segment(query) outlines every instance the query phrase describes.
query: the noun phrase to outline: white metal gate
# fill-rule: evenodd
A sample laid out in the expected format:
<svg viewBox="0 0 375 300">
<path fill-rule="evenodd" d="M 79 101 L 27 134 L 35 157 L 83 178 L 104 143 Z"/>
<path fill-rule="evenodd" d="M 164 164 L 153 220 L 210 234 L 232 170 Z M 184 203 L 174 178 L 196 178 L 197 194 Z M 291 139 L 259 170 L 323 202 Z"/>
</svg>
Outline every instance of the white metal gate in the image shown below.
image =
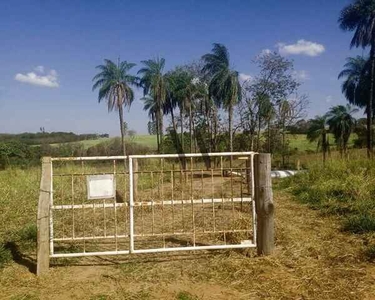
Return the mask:
<svg viewBox="0 0 375 300">
<path fill-rule="evenodd" d="M 50 233 L 50 257 L 70 257 L 177 251 L 242 248 L 256 247 L 256 218 L 254 198 L 254 152 L 234 152 L 229 153 L 144 155 L 100 157 L 52 158 L 52 180 L 49 217 Z M 96 192 L 105 193 L 101 196 L 91 195 Z M 95 179 L 99 182 L 99 192 L 96 185 Z"/>
</svg>

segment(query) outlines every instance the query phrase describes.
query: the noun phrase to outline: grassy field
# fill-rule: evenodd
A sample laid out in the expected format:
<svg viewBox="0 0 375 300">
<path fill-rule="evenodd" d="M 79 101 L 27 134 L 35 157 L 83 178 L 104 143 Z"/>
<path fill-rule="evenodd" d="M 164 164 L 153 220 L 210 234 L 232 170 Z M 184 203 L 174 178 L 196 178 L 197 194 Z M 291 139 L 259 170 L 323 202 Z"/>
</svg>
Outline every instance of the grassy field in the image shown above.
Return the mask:
<svg viewBox="0 0 375 300">
<path fill-rule="evenodd" d="M 342 219 L 336 215 L 322 214 L 320 210 L 310 210 L 309 204 L 293 201 L 287 191 L 275 188 L 276 216 L 276 253 L 269 257 L 257 257 L 254 251 L 214 251 L 125 256 L 78 259 L 63 259 L 53 260 L 49 276 L 38 278 L 34 275 L 35 267 L 35 225 L 39 188 L 40 172 L 39 167 L 27 170 L 12 169 L 0 172 L 0 240 L 2 244 L 0 248 L 0 291 L 2 299 L 172 299 L 180 300 L 223 299 L 370 299 L 375 293 L 375 266 L 369 262 L 368 245 L 371 241 L 369 235 L 355 235 L 342 231 Z M 366 194 L 360 190 L 374 185 L 370 182 L 366 184 L 358 173 L 350 177 L 343 166 L 340 171 L 348 176 L 339 189 L 333 183 L 327 184 L 340 191 L 355 180 L 356 184 L 350 195 L 360 194 L 362 199 L 366 199 Z M 320 184 L 329 181 L 327 175 Z M 294 186 L 301 185 L 300 181 L 295 181 Z M 308 180 L 302 187 L 308 186 Z M 312 191 L 316 191 L 317 185 Z"/>
<path fill-rule="evenodd" d="M 311 143 L 307 140 L 306 135 L 300 134 L 294 135 L 288 135 L 289 145 L 291 149 L 297 149 L 301 152 L 305 152 L 306 150 L 311 151 L 316 151 L 317 147 L 316 141 Z M 127 140 L 150 148 L 155 150 L 157 147 L 157 142 L 156 135 L 137 135 L 133 137 L 126 137 Z M 74 143 L 78 143 L 83 145 L 85 149 L 103 142 L 109 142 L 114 138 L 101 138 L 94 140 L 85 140 L 78 142 L 71 142 Z M 353 146 L 353 142 L 356 138 L 356 134 L 352 134 L 350 138 L 348 146 L 350 147 Z M 332 134 L 330 134 L 329 138 L 331 146 L 334 147 L 334 139 Z M 51 144 L 53 146 L 57 146 L 61 144 Z"/>
<path fill-rule="evenodd" d="M 137 135 L 133 137 L 126 137 L 126 140 L 129 141 L 140 144 L 141 145 L 146 146 L 152 149 L 156 149 L 157 147 L 156 135 Z M 67 143 L 68 144 L 78 144 L 76 143 L 83 145 L 85 149 L 89 149 L 88 148 L 99 144 L 105 142 L 109 142 L 115 138 L 98 138 L 100 139 L 90 140 L 83 140 L 83 141 Z M 56 144 L 51 144 L 51 146 L 55 146 L 62 145 L 58 143 Z"/>
<path fill-rule="evenodd" d="M 307 151 L 305 150 L 316 151 L 317 149 L 317 144 L 316 142 L 312 142 L 312 143 L 307 140 L 306 135 L 302 134 L 298 134 L 294 135 L 289 135 L 288 137 L 289 141 L 289 145 L 291 149 L 296 149 L 296 148 L 300 151 Z M 348 145 L 349 147 L 353 146 L 353 140 L 357 138 L 356 134 L 351 134 Z M 334 147 L 334 138 L 332 134 L 329 134 L 328 136 L 331 147 Z"/>
</svg>

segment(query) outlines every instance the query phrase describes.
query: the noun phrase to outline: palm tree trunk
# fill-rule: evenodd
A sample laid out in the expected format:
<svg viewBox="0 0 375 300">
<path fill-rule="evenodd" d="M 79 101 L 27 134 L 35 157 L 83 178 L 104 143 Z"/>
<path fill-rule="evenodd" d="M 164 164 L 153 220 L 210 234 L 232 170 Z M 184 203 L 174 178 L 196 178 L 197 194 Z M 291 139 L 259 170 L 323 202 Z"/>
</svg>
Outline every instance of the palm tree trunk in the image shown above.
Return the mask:
<svg viewBox="0 0 375 300">
<path fill-rule="evenodd" d="M 177 127 L 174 114 L 173 109 L 172 107 L 171 109 L 171 115 L 173 128 L 176 134 L 177 137 Z"/>
<path fill-rule="evenodd" d="M 285 167 L 285 129 L 283 124 L 282 135 L 282 166 Z"/>
<path fill-rule="evenodd" d="M 159 130 L 159 115 L 158 117 L 159 113 L 157 112 L 156 113 L 155 123 L 156 127 L 157 143 L 157 150 L 159 154 L 160 152 L 160 145 Z"/>
<path fill-rule="evenodd" d="M 159 115 L 160 126 L 159 128 L 160 134 L 160 153 L 163 153 L 164 149 L 163 148 L 163 113 L 161 105 L 160 106 L 159 113 L 160 117 Z"/>
<path fill-rule="evenodd" d="M 367 106 L 367 153 L 369 159 L 370 157 L 371 159 L 373 150 L 372 143 L 372 114 L 373 104 L 374 84 L 375 60 L 375 43 L 373 42 L 372 44 L 370 57 L 371 55 L 371 77 L 370 94 Z"/>
<path fill-rule="evenodd" d="M 189 108 L 189 125 L 190 141 L 190 153 L 193 153 L 193 140 L 192 123 L 192 110 L 191 103 L 190 101 Z"/>
<path fill-rule="evenodd" d="M 197 137 L 196 128 L 194 122 L 194 114 L 192 114 L 192 125 L 193 135 L 194 149 L 194 153 L 197 153 L 198 145 Z"/>
<path fill-rule="evenodd" d="M 183 130 L 184 124 L 183 125 L 184 121 L 184 104 L 182 101 L 180 111 L 181 127 L 181 145 L 182 153 L 184 153 L 184 128 Z"/>
<path fill-rule="evenodd" d="M 230 152 L 233 152 L 233 135 L 232 126 L 233 110 L 233 106 L 231 102 L 229 105 L 228 111 L 229 125 L 229 132 L 230 148 Z"/>
<path fill-rule="evenodd" d="M 257 141 L 257 150 L 255 151 L 259 151 L 260 147 L 260 139 L 261 123 L 261 118 L 259 115 L 258 124 Z"/>
<path fill-rule="evenodd" d="M 123 108 L 121 104 L 119 107 L 119 113 L 120 129 L 121 135 L 122 149 L 123 155 L 126 156 L 126 147 L 124 138 L 124 128 L 123 123 L 124 125 L 123 118 Z"/>
<path fill-rule="evenodd" d="M 271 153 L 272 153 L 271 148 L 271 133 L 270 124 L 270 120 L 268 120 L 268 126 L 267 124 L 268 130 L 268 152 Z"/>
<path fill-rule="evenodd" d="M 323 165 L 325 165 L 326 159 L 326 133 L 324 130 L 323 134 L 322 141 L 323 159 Z"/>
</svg>

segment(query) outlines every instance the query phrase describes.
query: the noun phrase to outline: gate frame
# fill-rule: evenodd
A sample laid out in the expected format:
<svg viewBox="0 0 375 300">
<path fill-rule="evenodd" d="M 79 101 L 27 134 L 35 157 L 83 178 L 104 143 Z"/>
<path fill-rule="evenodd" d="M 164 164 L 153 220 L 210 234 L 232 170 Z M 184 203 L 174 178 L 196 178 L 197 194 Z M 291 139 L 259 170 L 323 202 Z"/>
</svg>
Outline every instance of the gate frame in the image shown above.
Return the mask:
<svg viewBox="0 0 375 300">
<path fill-rule="evenodd" d="M 274 247 L 274 206 L 272 190 L 271 173 L 271 155 L 267 153 L 253 153 L 254 158 L 253 169 L 254 186 L 255 216 L 253 222 L 255 223 L 254 236 L 255 245 L 251 244 L 251 246 L 256 246 L 258 255 L 269 255 L 273 253 Z M 51 206 L 51 202 L 53 198 L 52 161 L 52 157 L 42 157 L 42 170 L 38 208 L 37 223 L 37 276 L 45 274 L 49 270 L 50 254 L 50 247 L 51 239 L 50 224 L 52 217 Z M 129 187 L 130 197 L 129 204 L 130 208 L 129 213 L 130 233 L 129 231 L 130 247 L 128 253 L 142 253 L 197 250 L 245 248 L 243 245 L 220 245 L 193 247 L 167 248 L 156 249 L 134 249 L 134 217 L 133 213 L 134 205 L 134 190 L 133 181 L 131 178 Z M 87 160 L 104 159 L 129 159 L 129 176 L 133 176 L 133 158 L 136 163 L 138 158 L 152 157 L 157 159 L 160 155 L 132 155 L 134 156 L 92 157 Z M 162 156 L 166 158 L 192 157 L 231 155 L 249 155 L 244 152 L 224 152 L 222 153 L 198 153 L 186 155 L 182 154 L 168 154 Z M 84 160 L 79 158 L 63 158 L 59 160 Z"/>
</svg>

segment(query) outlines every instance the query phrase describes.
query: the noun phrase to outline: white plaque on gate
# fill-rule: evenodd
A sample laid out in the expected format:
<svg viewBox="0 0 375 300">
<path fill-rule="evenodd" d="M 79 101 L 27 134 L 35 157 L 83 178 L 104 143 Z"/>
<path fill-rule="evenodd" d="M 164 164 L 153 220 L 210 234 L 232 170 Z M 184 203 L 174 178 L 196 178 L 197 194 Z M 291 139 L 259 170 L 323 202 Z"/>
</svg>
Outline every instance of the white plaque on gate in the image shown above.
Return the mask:
<svg viewBox="0 0 375 300">
<path fill-rule="evenodd" d="M 105 175 L 91 175 L 87 176 L 87 185 L 88 199 L 104 199 L 115 198 L 116 188 L 116 184 L 115 179 L 113 174 L 107 174 Z"/>
</svg>

